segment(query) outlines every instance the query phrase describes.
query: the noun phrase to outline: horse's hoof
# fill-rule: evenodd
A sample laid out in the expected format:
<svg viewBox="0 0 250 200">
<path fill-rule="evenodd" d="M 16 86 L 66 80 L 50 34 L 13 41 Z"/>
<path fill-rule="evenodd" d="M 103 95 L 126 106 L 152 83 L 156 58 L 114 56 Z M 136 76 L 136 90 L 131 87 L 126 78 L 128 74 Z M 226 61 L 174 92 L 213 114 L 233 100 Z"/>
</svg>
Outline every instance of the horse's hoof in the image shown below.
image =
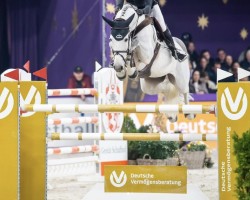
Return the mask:
<svg viewBox="0 0 250 200">
<path fill-rule="evenodd" d="M 131 75 L 127 76 L 131 79 L 133 79 L 137 78 L 138 72 L 136 70 L 133 75 Z"/>
<path fill-rule="evenodd" d="M 192 120 L 196 118 L 196 115 L 194 114 L 185 114 L 185 118 L 189 120 Z"/>
<path fill-rule="evenodd" d="M 177 116 L 175 117 L 168 117 L 168 120 L 172 123 L 173 123 L 177 122 L 178 118 Z"/>
</svg>

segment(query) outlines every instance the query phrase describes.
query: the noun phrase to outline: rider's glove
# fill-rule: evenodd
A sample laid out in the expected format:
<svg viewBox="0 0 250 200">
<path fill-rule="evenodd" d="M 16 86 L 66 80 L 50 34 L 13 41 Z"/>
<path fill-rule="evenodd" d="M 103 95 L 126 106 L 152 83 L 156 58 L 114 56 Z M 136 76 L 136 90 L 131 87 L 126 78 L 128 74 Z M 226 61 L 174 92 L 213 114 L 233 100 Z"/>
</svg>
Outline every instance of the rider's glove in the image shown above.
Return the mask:
<svg viewBox="0 0 250 200">
<path fill-rule="evenodd" d="M 143 15 L 143 10 L 141 9 L 137 9 L 137 14 L 140 15 L 138 16 Z"/>
</svg>

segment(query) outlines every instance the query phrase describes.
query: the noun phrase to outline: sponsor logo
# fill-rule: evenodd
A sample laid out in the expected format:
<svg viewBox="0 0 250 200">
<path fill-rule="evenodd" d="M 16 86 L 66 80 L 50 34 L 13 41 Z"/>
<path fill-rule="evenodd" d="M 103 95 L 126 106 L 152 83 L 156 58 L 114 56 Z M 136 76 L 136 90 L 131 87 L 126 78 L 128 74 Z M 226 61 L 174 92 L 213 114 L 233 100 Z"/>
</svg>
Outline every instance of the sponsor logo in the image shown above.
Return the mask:
<svg viewBox="0 0 250 200">
<path fill-rule="evenodd" d="M 13 96 L 7 88 L 5 87 L 0 95 L 0 119 L 6 118 L 12 111 L 14 107 L 14 100 Z M 3 107 L 3 105 L 6 103 L 7 104 L 6 108 L 2 111 Z"/>
<path fill-rule="evenodd" d="M 224 91 L 221 98 L 221 107 L 223 111 L 223 112 L 228 119 L 234 120 L 238 120 L 242 118 L 245 114 L 247 110 L 248 106 L 248 101 L 247 96 L 243 89 L 240 87 L 237 93 L 237 95 L 235 101 L 233 100 L 232 96 L 228 87 L 224 90 Z M 229 109 L 228 110 L 227 104 L 229 105 Z M 239 108 L 242 103 L 241 109 Z"/>
<path fill-rule="evenodd" d="M 123 36 L 119 34 L 120 35 L 116 35 L 117 40 L 118 39 L 122 39 L 123 37 Z"/>
<path fill-rule="evenodd" d="M 37 89 L 36 87 L 32 86 L 31 87 L 25 99 L 23 97 L 21 93 L 20 96 L 20 102 L 21 106 L 28 104 L 31 104 L 33 100 L 34 104 L 41 104 L 41 97 L 40 93 Z M 35 114 L 35 112 L 27 112 L 22 114 L 22 117 L 29 117 Z"/>
<path fill-rule="evenodd" d="M 127 180 L 127 176 L 124 171 L 121 172 L 119 176 L 119 178 L 116 172 L 114 171 L 113 171 L 110 176 L 110 181 L 113 186 L 118 188 L 122 187 L 126 184 Z"/>
</svg>

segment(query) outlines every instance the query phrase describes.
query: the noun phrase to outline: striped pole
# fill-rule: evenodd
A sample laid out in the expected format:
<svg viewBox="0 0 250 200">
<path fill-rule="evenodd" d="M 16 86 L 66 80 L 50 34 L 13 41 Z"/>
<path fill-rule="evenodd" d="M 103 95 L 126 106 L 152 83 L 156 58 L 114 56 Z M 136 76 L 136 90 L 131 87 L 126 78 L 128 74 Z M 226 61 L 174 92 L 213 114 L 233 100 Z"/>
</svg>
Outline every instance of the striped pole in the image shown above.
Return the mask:
<svg viewBox="0 0 250 200">
<path fill-rule="evenodd" d="M 98 117 L 76 117 L 72 118 L 64 118 L 52 119 L 48 119 L 48 125 L 53 125 L 70 124 L 82 124 L 87 123 L 96 124 L 98 121 Z"/>
<path fill-rule="evenodd" d="M 50 148 L 47 150 L 47 154 L 50 155 L 69 154 L 80 153 L 94 152 L 97 152 L 98 150 L 98 146 L 96 145 L 90 146 L 92 145 L 87 145 L 85 146 L 80 146 L 68 147 L 54 148 Z"/>
<path fill-rule="evenodd" d="M 84 88 L 80 89 L 49 89 L 48 92 L 48 96 L 73 96 L 86 95 L 90 95 L 97 96 L 97 94 L 98 94 L 96 89 L 92 88 Z"/>
<path fill-rule="evenodd" d="M 115 140 L 136 141 L 217 141 L 217 134 L 168 134 L 160 133 L 162 134 L 156 133 L 122 133 L 118 134 L 108 133 L 52 133 L 51 135 L 51 139 L 54 140 Z"/>
<path fill-rule="evenodd" d="M 100 113 L 107 112 L 112 112 L 135 113 L 166 113 L 170 114 L 171 113 L 176 114 L 180 113 L 187 114 L 210 114 L 215 113 L 215 106 L 193 105 L 154 105 L 150 104 L 134 105 L 96 105 L 82 104 L 78 105 L 72 104 L 58 104 L 54 105 L 50 104 L 35 104 L 31 105 L 24 105 L 22 108 L 23 111 L 42 112 L 49 112 L 53 113 L 68 112 L 93 113 L 102 112 Z"/>
</svg>

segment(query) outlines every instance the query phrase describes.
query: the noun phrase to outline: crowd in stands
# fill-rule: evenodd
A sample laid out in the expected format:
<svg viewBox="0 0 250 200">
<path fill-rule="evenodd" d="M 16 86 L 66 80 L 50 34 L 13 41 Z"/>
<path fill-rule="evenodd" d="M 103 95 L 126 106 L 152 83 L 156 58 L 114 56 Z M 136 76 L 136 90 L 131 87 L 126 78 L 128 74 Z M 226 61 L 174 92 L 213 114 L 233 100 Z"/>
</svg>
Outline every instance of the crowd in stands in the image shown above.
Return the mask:
<svg viewBox="0 0 250 200">
<path fill-rule="evenodd" d="M 227 54 L 226 50 L 222 49 L 217 49 L 217 58 L 212 58 L 209 50 L 204 50 L 199 53 L 196 50 L 195 43 L 191 41 L 186 43 L 189 55 L 189 61 L 191 74 L 190 75 L 190 93 L 202 94 L 211 93 L 216 93 L 217 89 L 216 85 L 217 75 L 217 70 L 218 68 L 232 73 L 234 75 L 224 80 L 227 82 L 234 82 L 238 81 L 237 76 L 238 68 L 242 68 L 246 70 L 250 71 L 250 47 L 244 51 L 244 56 L 242 56 L 238 59 L 233 58 L 231 55 Z M 249 81 L 249 77 L 247 77 L 240 81 Z"/>
</svg>

